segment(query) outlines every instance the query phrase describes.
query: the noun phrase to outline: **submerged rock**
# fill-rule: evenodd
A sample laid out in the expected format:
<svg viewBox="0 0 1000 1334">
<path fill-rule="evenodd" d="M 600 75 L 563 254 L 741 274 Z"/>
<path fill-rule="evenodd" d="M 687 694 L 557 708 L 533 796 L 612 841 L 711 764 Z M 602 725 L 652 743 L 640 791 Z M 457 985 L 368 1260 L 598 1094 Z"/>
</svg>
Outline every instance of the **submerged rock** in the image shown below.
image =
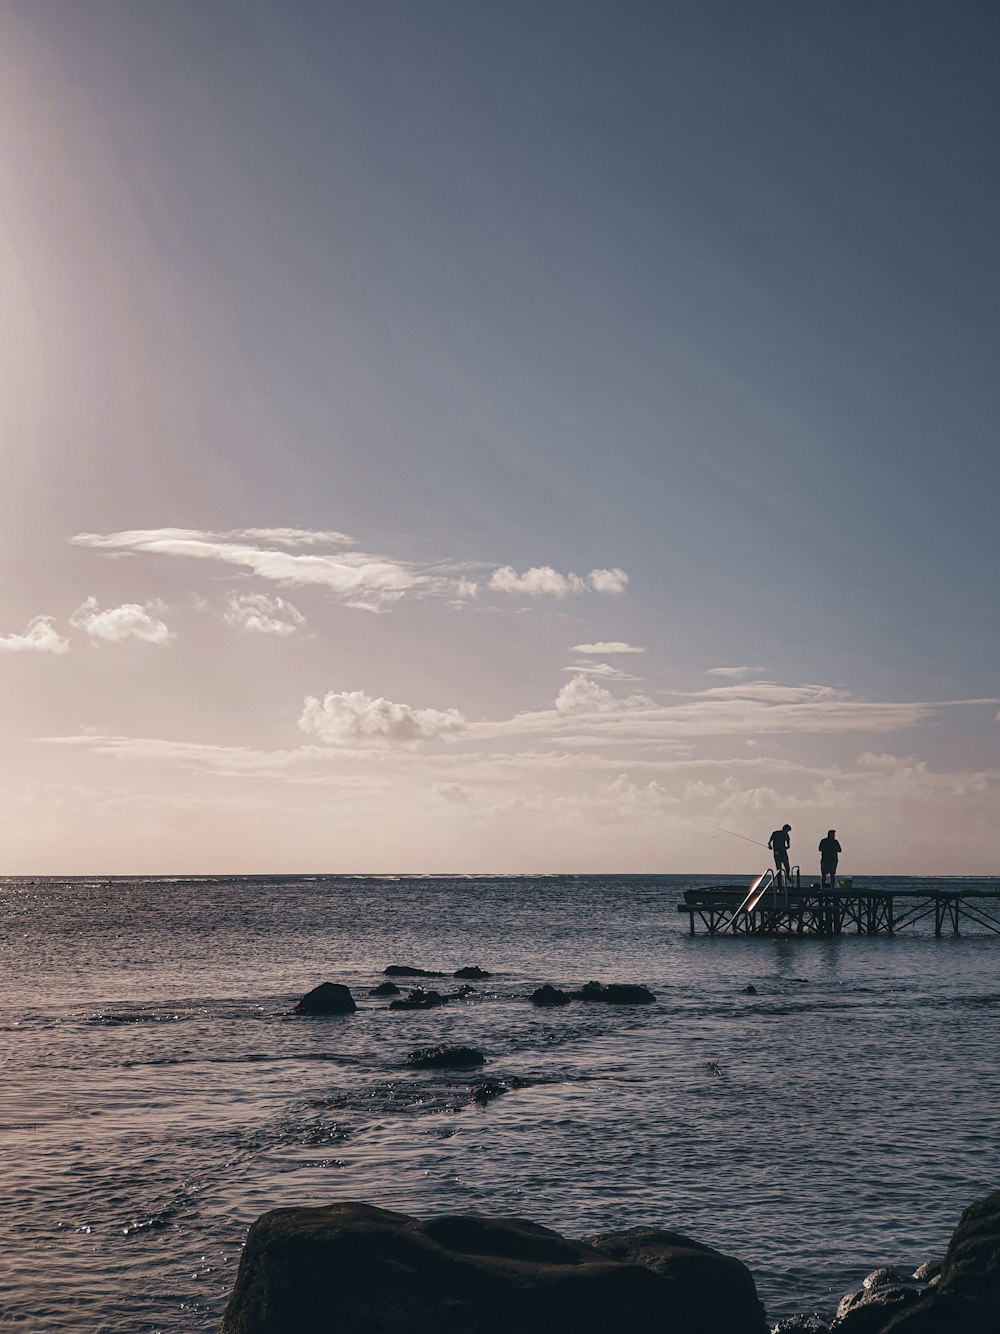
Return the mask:
<svg viewBox="0 0 1000 1334">
<path fill-rule="evenodd" d="M 530 999 L 537 1006 L 561 1006 L 569 1003 L 572 998 L 570 994 L 549 984 L 544 984 L 532 993 Z"/>
<path fill-rule="evenodd" d="M 452 976 L 457 979 L 476 980 L 488 979 L 492 976 L 490 972 L 477 966 L 466 966 L 455 971 Z"/>
<path fill-rule="evenodd" d="M 278 1209 L 262 1216 L 251 1227 L 219 1334 L 478 1334 L 616 1334 L 620 1331 L 646 1330 L 653 1334 L 766 1334 L 763 1314 L 750 1273 L 737 1261 L 676 1234 L 640 1229 L 587 1242 L 571 1240 L 527 1220 L 445 1216 L 425 1221 L 358 1203 L 341 1203 L 325 1208 Z"/>
<path fill-rule="evenodd" d="M 389 980 L 378 985 L 371 990 L 369 994 L 373 996 L 394 996 L 400 994 L 400 988 L 394 983 Z"/>
<path fill-rule="evenodd" d="M 407 1058 L 407 1065 L 416 1068 L 466 1068 L 485 1063 L 485 1057 L 481 1051 L 472 1047 L 443 1044 L 411 1052 Z"/>
<path fill-rule="evenodd" d="M 749 984 L 743 989 L 745 994 L 749 994 L 754 995 L 758 994 L 757 989 L 753 984 Z"/>
<path fill-rule="evenodd" d="M 646 1004 L 655 1002 L 656 996 L 646 988 L 633 984 L 620 984 L 614 983 L 605 985 L 592 980 L 586 984 L 581 991 L 573 994 L 575 998 L 586 1001 L 616 1004 Z"/>
<path fill-rule="evenodd" d="M 391 1001 L 388 1009 L 398 1010 L 428 1009 L 447 1004 L 447 998 L 435 990 L 424 991 L 420 988 L 415 988 L 404 997 Z"/>
<path fill-rule="evenodd" d="M 427 970 L 412 966 L 404 965 L 390 965 L 384 969 L 383 976 L 416 977 L 443 977 L 447 975 L 443 972 Z"/>
<path fill-rule="evenodd" d="M 421 988 L 416 988 L 410 991 L 405 997 L 390 1002 L 389 1009 L 397 1010 L 428 1009 L 443 1005 L 453 1000 L 463 999 L 475 992 L 474 988 L 467 984 L 450 993 L 441 993 L 433 989 L 425 991 Z"/>
<path fill-rule="evenodd" d="M 349 989 L 346 985 L 324 982 L 304 995 L 296 1005 L 293 1012 L 298 1015 L 331 1015 L 353 1013 L 358 1008 Z"/>
</svg>

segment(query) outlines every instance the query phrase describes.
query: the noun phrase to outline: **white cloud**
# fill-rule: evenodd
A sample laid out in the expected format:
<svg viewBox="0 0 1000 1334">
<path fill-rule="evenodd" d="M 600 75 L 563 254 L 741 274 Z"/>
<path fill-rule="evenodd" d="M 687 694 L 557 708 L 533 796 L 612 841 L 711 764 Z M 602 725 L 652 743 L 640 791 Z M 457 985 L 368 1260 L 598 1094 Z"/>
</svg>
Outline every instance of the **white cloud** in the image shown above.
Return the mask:
<svg viewBox="0 0 1000 1334">
<path fill-rule="evenodd" d="M 214 561 L 243 568 L 265 579 L 291 586 L 321 586 L 345 598 L 350 604 L 368 609 L 417 589 L 441 592 L 446 582 L 451 592 L 451 581 L 430 578 L 408 563 L 348 550 L 332 554 L 299 553 L 249 544 L 241 539 L 247 532 L 266 533 L 275 530 L 244 530 L 222 534 L 194 530 L 168 529 L 136 530 L 105 534 L 80 534 L 72 539 L 75 544 L 107 551 L 132 552 Z M 305 534 L 319 542 L 330 540 L 330 534 Z M 298 530 L 277 530 L 297 534 L 296 544 L 304 544 L 304 535 Z M 334 534 L 333 538 L 343 541 L 342 535 Z"/>
<path fill-rule="evenodd" d="M 56 631 L 53 617 L 46 615 L 37 615 L 30 620 L 25 634 L 11 634 L 0 637 L 0 653 L 31 652 L 45 652 L 59 655 L 69 651 L 69 642 Z"/>
<path fill-rule="evenodd" d="M 578 663 L 563 667 L 563 671 L 587 676 L 626 681 L 634 681 L 641 679 L 610 664 L 604 663 Z"/>
<path fill-rule="evenodd" d="M 175 637 L 165 623 L 156 616 L 164 610 L 163 604 L 153 601 L 145 604 L 127 603 L 114 608 L 100 609 L 95 597 L 90 597 L 70 616 L 70 624 L 87 632 L 93 638 L 115 643 L 131 639 L 164 646 Z"/>
<path fill-rule="evenodd" d="M 259 540 L 290 546 L 338 545 L 353 545 L 355 541 L 352 537 L 336 531 L 326 530 L 308 530 L 284 527 L 250 528 L 235 531 L 222 535 L 229 538 Z"/>
<path fill-rule="evenodd" d="M 295 606 L 281 598 L 262 594 L 241 594 L 232 593 L 227 596 L 224 613 L 225 622 L 233 627 L 252 633 L 281 636 L 286 637 L 295 633 L 297 629 L 305 623 L 305 619 Z"/>
<path fill-rule="evenodd" d="M 749 674 L 753 669 L 746 666 L 719 666 L 707 669 L 707 675 L 730 678 L 736 678 Z"/>
<path fill-rule="evenodd" d="M 522 593 L 532 597 L 553 596 L 559 598 L 584 591 L 585 582 L 575 574 L 564 575 L 547 566 L 529 568 L 522 574 L 518 574 L 512 566 L 507 565 L 494 570 L 489 585 L 494 590 L 511 593 Z"/>
<path fill-rule="evenodd" d="M 576 653 L 601 656 L 613 654 L 637 654 L 645 652 L 644 648 L 631 645 L 625 642 L 615 641 L 603 641 L 594 643 L 574 645 L 570 651 Z"/>
<path fill-rule="evenodd" d="M 404 746 L 439 737 L 455 737 L 466 729 L 466 719 L 456 710 L 415 709 L 408 705 L 372 697 L 362 691 L 330 692 L 321 700 L 311 696 L 306 697 L 298 727 L 329 745 L 348 747 L 369 745 L 384 746 Z"/>
<path fill-rule="evenodd" d="M 470 800 L 472 793 L 470 789 L 458 783 L 451 781 L 433 783 L 432 792 L 442 800 L 451 804 L 465 804 Z"/>
<path fill-rule="evenodd" d="M 593 569 L 588 576 L 588 582 L 593 590 L 599 592 L 622 593 L 627 585 L 629 577 L 626 572 L 618 568 L 611 569 Z"/>
<path fill-rule="evenodd" d="M 547 566 L 530 568 L 520 575 L 511 565 L 495 568 L 489 582 L 490 589 L 515 594 L 525 594 L 535 598 L 549 596 L 560 598 L 584 592 L 590 587 L 593 591 L 618 593 L 623 592 L 628 582 L 628 575 L 620 569 L 607 570 L 594 568 L 584 579 L 573 573 L 564 575 Z"/>
</svg>

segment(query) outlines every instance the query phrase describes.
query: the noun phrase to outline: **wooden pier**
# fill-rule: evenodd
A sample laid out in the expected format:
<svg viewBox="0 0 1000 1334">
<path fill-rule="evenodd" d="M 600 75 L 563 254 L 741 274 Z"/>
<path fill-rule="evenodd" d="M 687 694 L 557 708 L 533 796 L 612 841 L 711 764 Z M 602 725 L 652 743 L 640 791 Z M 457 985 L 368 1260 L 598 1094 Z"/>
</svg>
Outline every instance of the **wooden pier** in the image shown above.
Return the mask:
<svg viewBox="0 0 1000 1334">
<path fill-rule="evenodd" d="M 962 922 L 1000 935 L 1000 889 L 872 889 L 845 881 L 835 889 L 797 883 L 778 885 L 769 871 L 747 888 L 718 885 L 687 891 L 677 910 L 689 914 L 690 934 L 698 934 L 699 928 L 709 935 L 800 936 L 891 935 L 923 921 L 933 924 L 935 935 L 960 934 Z"/>
</svg>

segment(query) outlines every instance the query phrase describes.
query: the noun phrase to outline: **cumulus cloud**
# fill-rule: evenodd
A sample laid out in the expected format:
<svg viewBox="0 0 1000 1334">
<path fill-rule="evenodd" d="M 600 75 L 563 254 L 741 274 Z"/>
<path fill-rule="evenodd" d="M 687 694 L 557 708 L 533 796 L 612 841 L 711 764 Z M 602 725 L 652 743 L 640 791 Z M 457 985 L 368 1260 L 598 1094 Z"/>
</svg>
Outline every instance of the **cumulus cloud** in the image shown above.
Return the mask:
<svg viewBox="0 0 1000 1334">
<path fill-rule="evenodd" d="M 627 573 L 619 569 L 608 570 L 594 569 L 584 578 L 572 573 L 562 574 L 548 566 L 530 568 L 520 575 L 510 564 L 495 569 L 489 581 L 490 589 L 515 594 L 524 594 L 534 598 L 549 596 L 559 598 L 584 592 L 589 588 L 593 591 L 619 593 L 623 591 L 628 581 Z"/>
<path fill-rule="evenodd" d="M 59 655 L 69 651 L 69 642 L 55 630 L 54 618 L 47 615 L 37 615 L 29 621 L 25 634 L 10 634 L 0 637 L 0 653 L 33 652 L 45 652 Z"/>
<path fill-rule="evenodd" d="M 614 654 L 636 654 L 645 652 L 644 648 L 631 645 L 625 642 L 617 641 L 600 641 L 593 643 L 579 644 L 572 647 L 570 651 L 574 653 L 603 656 Z"/>
<path fill-rule="evenodd" d="M 305 619 L 295 606 L 279 597 L 272 597 L 265 594 L 241 594 L 231 593 L 227 598 L 223 615 L 226 623 L 233 627 L 247 632 L 286 637 L 295 633 L 297 629 L 305 623 Z"/>
<path fill-rule="evenodd" d="M 410 746 L 425 740 L 455 737 L 466 729 L 466 719 L 456 710 L 415 709 L 409 705 L 395 703 L 380 697 L 375 699 L 363 691 L 330 692 L 321 700 L 307 695 L 298 727 L 329 745 L 345 747 L 382 746 Z"/>
<path fill-rule="evenodd" d="M 623 593 L 627 585 L 629 577 L 626 572 L 617 567 L 612 569 L 595 569 L 590 572 L 587 578 L 591 588 L 596 592 Z"/>
<path fill-rule="evenodd" d="M 456 782 L 450 781 L 434 783 L 431 791 L 443 801 L 452 804 L 466 804 L 470 799 L 472 794 L 470 789 Z"/>
<path fill-rule="evenodd" d="M 564 575 L 547 566 L 529 568 L 522 574 L 518 574 L 512 566 L 507 565 L 494 570 L 488 585 L 494 590 L 511 593 L 521 593 L 533 597 L 553 596 L 559 598 L 583 591 L 586 586 L 583 580 L 575 574 Z"/>
<path fill-rule="evenodd" d="M 70 624 L 87 632 L 92 639 L 115 643 L 131 639 L 158 645 L 165 645 L 175 637 L 165 623 L 156 617 L 166 609 L 161 602 L 153 601 L 144 604 L 128 603 L 112 608 L 101 610 L 95 597 L 90 597 L 71 615 Z"/>
</svg>

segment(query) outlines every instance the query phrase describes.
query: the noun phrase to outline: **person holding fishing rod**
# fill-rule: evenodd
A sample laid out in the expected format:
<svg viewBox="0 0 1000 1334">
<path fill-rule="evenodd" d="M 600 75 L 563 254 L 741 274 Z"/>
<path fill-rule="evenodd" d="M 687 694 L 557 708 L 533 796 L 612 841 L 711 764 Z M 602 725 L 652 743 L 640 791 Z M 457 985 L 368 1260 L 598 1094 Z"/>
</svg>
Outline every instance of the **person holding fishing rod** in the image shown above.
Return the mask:
<svg viewBox="0 0 1000 1334">
<path fill-rule="evenodd" d="M 775 878 L 780 885 L 784 874 L 786 884 L 790 881 L 790 869 L 788 853 L 791 826 L 786 823 L 781 829 L 773 832 L 768 841 L 768 848 L 772 850 L 775 863 Z"/>
</svg>

